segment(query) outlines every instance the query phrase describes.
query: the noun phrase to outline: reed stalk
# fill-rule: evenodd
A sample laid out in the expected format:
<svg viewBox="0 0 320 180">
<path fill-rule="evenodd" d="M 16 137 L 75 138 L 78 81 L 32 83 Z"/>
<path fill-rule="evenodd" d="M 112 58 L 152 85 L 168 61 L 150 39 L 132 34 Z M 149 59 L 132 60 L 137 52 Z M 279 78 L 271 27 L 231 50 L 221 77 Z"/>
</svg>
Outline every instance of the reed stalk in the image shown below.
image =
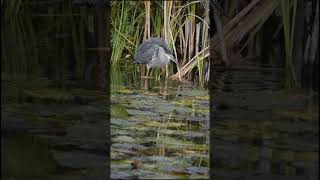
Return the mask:
<svg viewBox="0 0 320 180">
<path fill-rule="evenodd" d="M 293 64 L 293 56 L 292 58 L 293 53 L 294 31 L 296 10 L 297 8 L 297 0 L 292 0 L 294 1 L 288 0 L 283 0 L 281 1 L 280 1 L 282 16 L 283 24 L 284 38 L 285 42 L 286 62 L 287 81 L 286 83 L 288 87 L 292 87 L 296 86 L 296 81 L 295 72 Z M 293 6 L 291 6 L 291 2 L 293 2 Z"/>
</svg>

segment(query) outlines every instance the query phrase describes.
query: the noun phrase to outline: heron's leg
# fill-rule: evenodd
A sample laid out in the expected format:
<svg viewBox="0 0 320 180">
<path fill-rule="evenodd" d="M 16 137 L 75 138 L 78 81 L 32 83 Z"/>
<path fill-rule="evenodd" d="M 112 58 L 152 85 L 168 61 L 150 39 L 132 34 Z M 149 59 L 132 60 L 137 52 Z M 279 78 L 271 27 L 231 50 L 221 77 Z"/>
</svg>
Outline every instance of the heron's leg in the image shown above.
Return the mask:
<svg viewBox="0 0 320 180">
<path fill-rule="evenodd" d="M 149 77 L 149 71 L 150 69 L 147 65 L 147 72 L 146 77 Z"/>
<path fill-rule="evenodd" d="M 166 78 L 170 77 L 169 76 L 168 71 L 168 65 L 166 65 Z"/>
<path fill-rule="evenodd" d="M 145 72 L 143 73 L 141 77 L 144 78 L 151 78 L 149 76 L 149 72 L 151 67 L 148 65 L 146 65 L 146 66 L 147 71 L 145 75 Z"/>
<path fill-rule="evenodd" d="M 145 89 L 147 93 L 148 91 L 148 79 L 145 79 L 144 86 L 144 91 Z"/>
<path fill-rule="evenodd" d="M 161 68 L 162 70 L 160 74 L 158 75 L 160 76 L 164 73 L 166 69 L 165 68 Z"/>
</svg>

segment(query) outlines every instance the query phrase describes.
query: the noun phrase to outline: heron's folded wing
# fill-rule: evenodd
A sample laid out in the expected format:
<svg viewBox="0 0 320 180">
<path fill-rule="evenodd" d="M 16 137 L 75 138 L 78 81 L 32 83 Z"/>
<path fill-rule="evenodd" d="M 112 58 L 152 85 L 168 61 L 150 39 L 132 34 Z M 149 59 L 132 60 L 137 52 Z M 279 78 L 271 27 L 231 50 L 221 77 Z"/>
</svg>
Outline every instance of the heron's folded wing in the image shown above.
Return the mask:
<svg viewBox="0 0 320 180">
<path fill-rule="evenodd" d="M 144 43 L 146 44 L 142 44 L 142 46 L 140 46 L 135 56 L 135 61 L 136 63 L 145 64 L 149 63 L 152 59 L 154 55 L 155 51 L 156 53 L 158 49 L 159 48 L 149 43 Z"/>
</svg>

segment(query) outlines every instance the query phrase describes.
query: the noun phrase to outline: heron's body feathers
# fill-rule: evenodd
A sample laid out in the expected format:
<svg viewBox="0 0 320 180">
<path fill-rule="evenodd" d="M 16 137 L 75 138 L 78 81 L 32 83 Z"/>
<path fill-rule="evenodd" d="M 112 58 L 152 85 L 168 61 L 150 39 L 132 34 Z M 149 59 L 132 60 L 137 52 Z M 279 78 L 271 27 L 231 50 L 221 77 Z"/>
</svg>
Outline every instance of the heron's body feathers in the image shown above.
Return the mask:
<svg viewBox="0 0 320 180">
<path fill-rule="evenodd" d="M 179 73 L 179 80 L 181 80 L 179 68 L 179 64 L 177 60 L 173 55 L 171 50 L 169 48 L 164 40 L 160 38 L 150 38 L 141 44 L 138 48 L 137 52 L 136 52 L 134 57 L 135 63 L 144 64 L 146 64 L 147 70 L 147 77 L 148 75 L 149 69 L 153 67 L 161 67 L 161 68 L 165 67 L 169 64 L 171 60 L 176 63 L 177 68 Z"/>
<path fill-rule="evenodd" d="M 166 43 L 163 39 L 159 38 L 150 38 L 144 42 L 139 46 L 137 51 L 134 57 L 135 61 L 135 63 L 144 64 L 149 64 L 150 66 L 151 67 L 159 65 L 160 66 L 164 63 L 169 63 L 166 61 L 164 62 L 158 61 L 161 54 L 162 53 L 172 54 L 172 52 L 168 47 Z"/>
</svg>

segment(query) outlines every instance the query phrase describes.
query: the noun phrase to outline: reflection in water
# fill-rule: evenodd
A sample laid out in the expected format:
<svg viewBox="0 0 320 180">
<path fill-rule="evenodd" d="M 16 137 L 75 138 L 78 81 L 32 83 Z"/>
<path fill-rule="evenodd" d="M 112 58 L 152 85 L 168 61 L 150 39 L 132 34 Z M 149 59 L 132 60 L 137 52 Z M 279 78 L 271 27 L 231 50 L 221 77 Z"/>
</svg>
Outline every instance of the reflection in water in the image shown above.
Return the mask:
<svg viewBox="0 0 320 180">
<path fill-rule="evenodd" d="M 214 97 L 214 108 L 213 134 L 212 138 L 214 147 L 212 151 L 213 167 L 211 170 L 212 175 L 217 179 L 226 179 L 230 180 L 239 179 L 277 179 L 281 180 L 286 179 L 318 179 L 319 175 L 318 167 L 319 165 L 319 127 L 318 94 L 313 97 L 309 96 L 300 91 L 291 91 L 283 88 L 284 82 L 284 72 L 279 69 L 272 67 L 273 71 L 265 69 L 250 67 L 237 70 L 230 71 L 217 68 L 214 72 L 214 85 L 211 97 Z M 313 104 L 309 105 L 310 99 L 314 99 Z"/>
<path fill-rule="evenodd" d="M 158 81 L 152 78 L 140 79 L 135 83 L 129 83 L 125 86 L 115 85 L 112 86 L 112 102 L 117 109 L 112 108 L 111 129 L 112 140 L 111 155 L 112 160 L 111 165 L 111 175 L 113 179 L 130 178 L 168 178 L 172 179 L 181 178 L 183 179 L 188 178 L 195 179 L 208 178 L 209 155 L 208 136 L 209 104 L 207 91 L 196 85 L 191 83 L 187 84 L 178 84 L 178 82 L 170 80 L 164 78 Z M 119 116 L 119 114 L 126 114 L 127 111 L 127 116 Z M 119 105 L 123 107 L 119 111 Z"/>
<path fill-rule="evenodd" d="M 2 137 L 1 140 L 1 156 L 2 171 L 1 175 L 2 179 L 9 179 L 13 178 L 22 179 L 43 179 L 48 178 L 50 174 L 57 173 L 58 166 L 51 151 L 48 146 L 48 143 L 43 142 L 38 138 L 31 136 L 11 136 L 9 137 Z M 23 151 L 20 150 L 23 149 Z"/>
<path fill-rule="evenodd" d="M 105 91 L 95 91 L 78 88 L 65 89 L 61 88 L 52 88 L 54 84 L 46 78 L 27 77 L 22 75 L 16 76 L 7 74 L 1 78 L 2 87 L 1 126 L 1 155 L 2 171 L 1 176 L 3 179 L 32 180 L 78 179 L 84 177 L 91 179 L 99 179 L 106 176 L 105 174 L 106 150 L 104 144 L 106 139 L 104 129 L 106 112 Z"/>
<path fill-rule="evenodd" d="M 168 96 L 167 87 L 167 83 L 168 85 L 167 79 L 162 83 L 161 83 L 159 91 L 159 95 L 164 96 L 164 97 Z"/>
</svg>

